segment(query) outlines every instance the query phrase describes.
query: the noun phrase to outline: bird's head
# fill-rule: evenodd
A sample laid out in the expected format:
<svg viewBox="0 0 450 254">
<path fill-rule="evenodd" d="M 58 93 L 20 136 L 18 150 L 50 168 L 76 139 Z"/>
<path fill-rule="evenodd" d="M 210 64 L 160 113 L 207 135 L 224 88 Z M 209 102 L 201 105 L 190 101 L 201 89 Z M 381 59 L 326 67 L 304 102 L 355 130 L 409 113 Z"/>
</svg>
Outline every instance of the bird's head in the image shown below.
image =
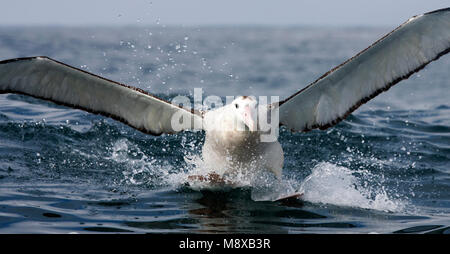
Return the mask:
<svg viewBox="0 0 450 254">
<path fill-rule="evenodd" d="M 236 116 L 239 123 L 237 124 L 244 124 L 246 128 L 244 129 L 251 131 L 257 131 L 257 102 L 254 98 L 247 96 L 239 96 L 232 102 L 230 106 L 232 111 L 234 111 Z"/>
</svg>

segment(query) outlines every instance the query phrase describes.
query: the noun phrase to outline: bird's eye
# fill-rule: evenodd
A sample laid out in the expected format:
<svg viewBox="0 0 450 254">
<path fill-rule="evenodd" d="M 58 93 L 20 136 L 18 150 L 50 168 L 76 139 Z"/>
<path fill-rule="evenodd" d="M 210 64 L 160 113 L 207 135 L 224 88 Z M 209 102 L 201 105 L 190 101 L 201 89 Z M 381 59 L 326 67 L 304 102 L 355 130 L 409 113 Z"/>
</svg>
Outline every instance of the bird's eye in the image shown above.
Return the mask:
<svg viewBox="0 0 450 254">
<path fill-rule="evenodd" d="M 236 109 L 240 108 L 239 107 L 239 105 L 237 104 L 235 104 Z"/>
</svg>

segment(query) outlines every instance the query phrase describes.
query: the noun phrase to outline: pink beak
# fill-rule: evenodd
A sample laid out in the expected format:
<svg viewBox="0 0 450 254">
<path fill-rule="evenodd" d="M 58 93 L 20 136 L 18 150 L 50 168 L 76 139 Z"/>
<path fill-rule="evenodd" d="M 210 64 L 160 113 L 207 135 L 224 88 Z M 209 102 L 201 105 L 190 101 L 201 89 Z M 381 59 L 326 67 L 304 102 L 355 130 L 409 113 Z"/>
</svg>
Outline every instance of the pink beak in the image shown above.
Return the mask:
<svg viewBox="0 0 450 254">
<path fill-rule="evenodd" d="M 250 131 L 257 131 L 256 112 L 252 108 L 247 105 L 244 109 L 244 123 L 246 124 Z"/>
</svg>

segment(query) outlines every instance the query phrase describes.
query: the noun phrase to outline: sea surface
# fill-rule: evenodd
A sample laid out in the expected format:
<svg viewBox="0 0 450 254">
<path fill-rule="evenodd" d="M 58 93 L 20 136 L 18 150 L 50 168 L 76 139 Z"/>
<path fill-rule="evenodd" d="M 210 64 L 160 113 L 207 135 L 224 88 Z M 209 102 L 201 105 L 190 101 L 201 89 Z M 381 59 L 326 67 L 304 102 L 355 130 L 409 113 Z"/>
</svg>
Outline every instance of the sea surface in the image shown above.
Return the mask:
<svg viewBox="0 0 450 254">
<path fill-rule="evenodd" d="M 306 133 L 292 133 L 282 128 L 279 137 L 285 153 L 285 163 L 281 188 L 273 191 L 300 190 L 304 192 L 302 201 L 274 202 L 257 186 L 217 191 L 195 190 L 186 185 L 186 176 L 197 167 L 204 138 L 204 132 L 184 132 L 174 135 L 150 136 L 110 119 L 26 96 L 11 94 L 0 95 L 0 233 L 293 233 L 450 233 L 450 55 L 446 55 L 361 107 L 338 125 L 323 131 L 317 130 Z M 170 27 L 155 25 L 151 26 L 107 27 L 0 27 L 0 59 L 43 55 L 119 82 L 138 87 L 168 100 L 178 95 L 192 96 L 195 88 L 202 88 L 204 95 L 230 96 L 243 95 L 286 97 L 307 85 L 329 70 L 367 47 L 395 27 Z"/>
</svg>

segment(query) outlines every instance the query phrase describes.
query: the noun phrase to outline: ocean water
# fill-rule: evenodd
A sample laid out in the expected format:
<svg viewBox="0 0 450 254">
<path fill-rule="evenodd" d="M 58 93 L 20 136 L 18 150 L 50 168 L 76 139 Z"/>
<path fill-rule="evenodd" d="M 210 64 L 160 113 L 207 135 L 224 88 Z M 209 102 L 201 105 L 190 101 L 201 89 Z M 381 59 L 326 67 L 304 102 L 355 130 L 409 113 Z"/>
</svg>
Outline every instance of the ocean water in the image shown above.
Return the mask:
<svg viewBox="0 0 450 254">
<path fill-rule="evenodd" d="M 295 233 L 450 233 L 450 56 L 447 55 L 364 105 L 339 124 L 324 131 L 315 130 L 307 133 L 292 133 L 282 128 L 279 137 L 285 153 L 283 181 L 276 192 L 300 190 L 305 193 L 302 201 L 276 202 L 268 200 L 271 194 L 255 186 L 220 191 L 194 190 L 185 185 L 185 177 L 197 167 L 204 138 L 204 132 L 185 132 L 175 135 L 149 136 L 113 120 L 26 96 L 10 94 L 0 95 L 0 233 Z M 44 55 L 122 83 L 136 86 L 169 100 L 177 95 L 192 95 L 194 88 L 202 88 L 205 96 L 273 95 L 285 98 L 313 81 L 325 72 L 349 58 L 394 28 L 392 27 L 367 28 L 295 27 L 166 27 L 159 25 L 150 27 L 28 27 L 0 27 L 0 59 Z"/>
</svg>

